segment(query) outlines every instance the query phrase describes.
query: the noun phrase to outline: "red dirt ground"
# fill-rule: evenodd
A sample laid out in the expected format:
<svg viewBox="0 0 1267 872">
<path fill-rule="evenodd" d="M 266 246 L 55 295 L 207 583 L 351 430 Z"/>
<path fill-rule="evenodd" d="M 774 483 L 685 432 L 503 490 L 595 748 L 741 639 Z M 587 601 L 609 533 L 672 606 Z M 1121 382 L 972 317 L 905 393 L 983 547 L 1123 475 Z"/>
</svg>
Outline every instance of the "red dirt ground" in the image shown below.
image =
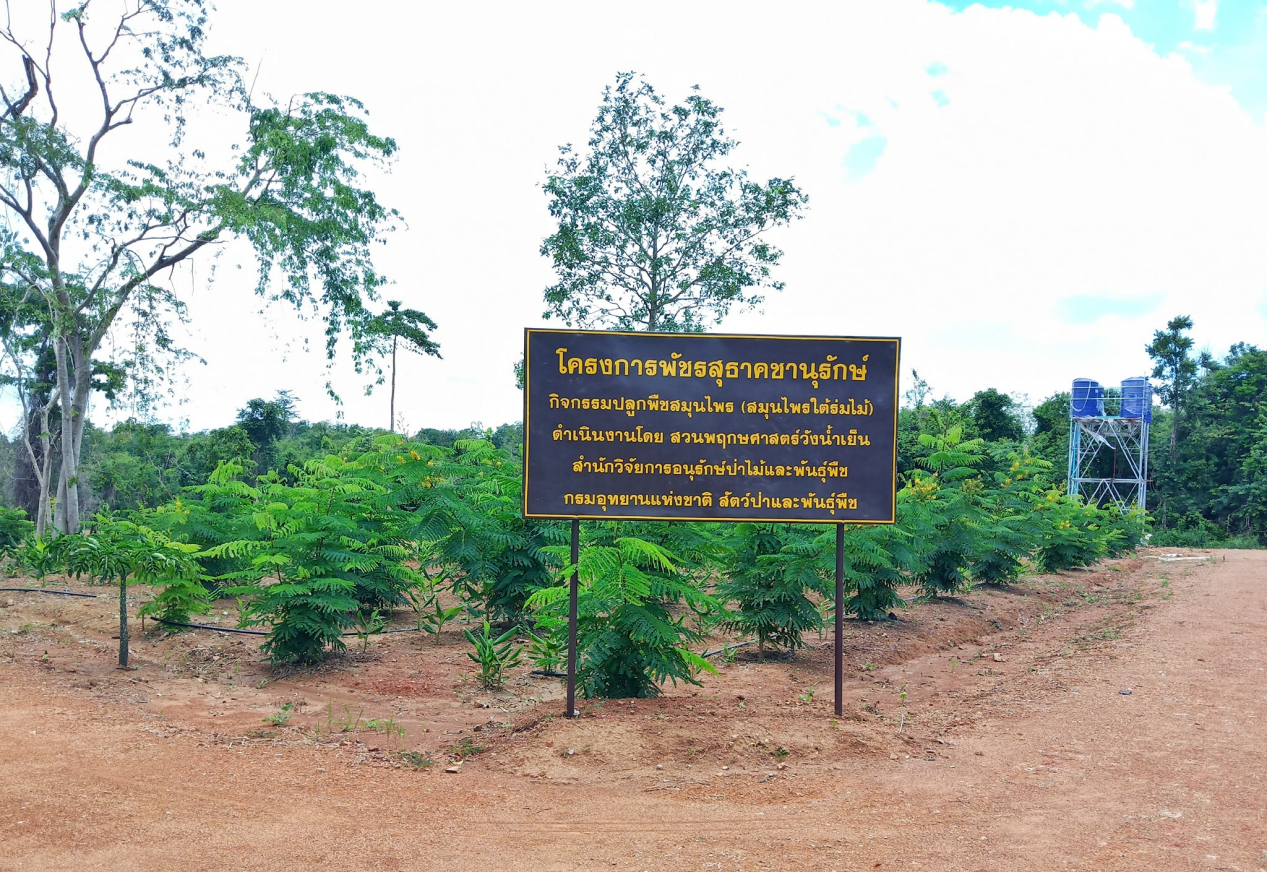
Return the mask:
<svg viewBox="0 0 1267 872">
<path fill-rule="evenodd" d="M 678 687 L 657 700 L 588 702 L 579 720 L 562 720 L 558 681 L 526 675 L 526 666 L 495 695 L 475 687 L 458 630 L 436 645 L 412 633 L 390 635 L 315 672 L 283 674 L 260 665 L 255 638 L 206 632 L 133 638 L 134 671 L 114 670 L 117 602 L 105 588 L 66 587 L 101 594 L 88 599 L 0 591 L 0 870 L 257 870 L 307 867 L 389 870 L 762 870 L 1267 870 L 1267 584 L 1267 552 L 1182 552 L 1178 561 L 1154 549 L 1083 572 L 1027 578 L 1009 590 L 980 589 L 962 598 L 915 606 L 890 623 L 847 623 L 846 717 L 832 719 L 830 637 L 816 638 L 794 658 L 756 663 L 747 649 L 698 688 Z M 263 722 L 288 701 L 294 716 L 283 726 Z M 224 605 L 215 614 L 228 627 L 237 617 Z M 383 721 L 405 727 L 388 737 Z"/>
</svg>

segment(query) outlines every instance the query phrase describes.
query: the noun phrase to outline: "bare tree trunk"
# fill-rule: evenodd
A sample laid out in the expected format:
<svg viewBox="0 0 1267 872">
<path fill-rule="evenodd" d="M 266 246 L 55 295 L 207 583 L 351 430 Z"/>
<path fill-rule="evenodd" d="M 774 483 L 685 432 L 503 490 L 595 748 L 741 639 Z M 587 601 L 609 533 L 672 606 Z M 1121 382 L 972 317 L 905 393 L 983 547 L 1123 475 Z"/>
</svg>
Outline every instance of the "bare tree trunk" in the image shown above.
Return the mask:
<svg viewBox="0 0 1267 872">
<path fill-rule="evenodd" d="M 120 580 L 119 605 L 120 630 L 119 635 L 119 652 L 118 663 L 120 668 L 126 668 L 128 664 L 128 655 L 129 637 L 127 607 L 127 579 L 125 574 Z"/>
<path fill-rule="evenodd" d="M 1180 416 L 1180 404 L 1177 396 L 1172 411 L 1172 431 L 1170 435 L 1170 460 L 1173 467 L 1177 459 L 1177 447 L 1179 434 Z"/>
<path fill-rule="evenodd" d="M 54 347 L 57 363 L 58 388 L 63 412 L 61 423 L 62 460 L 57 490 L 57 501 L 54 522 L 57 530 L 63 533 L 77 533 L 81 524 L 78 486 L 83 432 L 87 416 L 89 396 L 91 388 L 91 361 L 83 353 L 81 337 L 73 335 L 56 339 Z"/>
<path fill-rule="evenodd" d="M 49 410 L 46 406 L 41 413 L 41 428 L 40 440 L 42 444 L 41 470 L 37 473 L 39 477 L 39 503 L 37 513 L 37 536 L 43 538 L 51 523 L 51 505 L 49 497 L 50 485 L 53 470 L 52 465 L 53 461 L 52 452 L 53 437 L 49 430 Z"/>
<path fill-rule="evenodd" d="M 49 524 L 49 488 L 52 463 L 52 441 L 48 425 L 50 409 L 46 405 L 38 412 L 38 419 L 35 414 L 28 413 L 24 415 L 22 434 L 23 446 L 26 450 L 26 459 L 38 487 L 38 496 L 34 508 L 37 537 L 43 538 Z M 36 438 L 40 449 L 37 453 L 35 445 L 32 441 L 32 430 L 36 427 L 40 427 Z M 23 409 L 29 407 L 23 395 Z"/>
<path fill-rule="evenodd" d="M 397 336 L 393 335 L 392 362 L 391 388 L 390 391 L 390 415 L 389 432 L 394 433 L 395 417 L 394 413 L 396 382 Z"/>
<path fill-rule="evenodd" d="M 15 367 L 14 381 L 23 411 L 22 428 L 22 444 L 25 449 L 24 463 L 18 463 L 15 455 L 15 478 L 30 478 L 16 475 L 21 466 L 28 466 L 37 486 L 37 495 L 33 505 L 24 496 L 29 497 L 29 491 L 24 495 L 18 495 L 18 500 L 35 518 L 37 537 L 42 538 L 47 531 L 50 523 L 50 491 L 54 440 L 50 428 L 50 420 L 54 399 L 43 402 L 29 393 L 31 375 L 23 370 L 19 355 L 9 352 Z"/>
</svg>

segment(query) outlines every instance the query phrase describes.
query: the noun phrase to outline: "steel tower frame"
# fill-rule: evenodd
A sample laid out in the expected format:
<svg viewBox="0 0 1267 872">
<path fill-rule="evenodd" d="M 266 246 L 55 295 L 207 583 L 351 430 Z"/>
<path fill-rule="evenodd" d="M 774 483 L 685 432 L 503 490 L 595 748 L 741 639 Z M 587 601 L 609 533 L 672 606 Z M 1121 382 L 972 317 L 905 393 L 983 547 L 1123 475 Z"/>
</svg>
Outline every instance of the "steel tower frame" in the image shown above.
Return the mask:
<svg viewBox="0 0 1267 872">
<path fill-rule="evenodd" d="M 1088 502 L 1099 504 L 1105 500 L 1113 500 L 1125 512 L 1134 504 L 1142 511 L 1146 508 L 1149 434 L 1150 422 L 1142 418 L 1101 415 L 1092 417 L 1071 417 L 1068 465 L 1068 488 L 1070 493 L 1085 496 Z M 1094 463 L 1103 451 L 1112 451 L 1114 455 L 1112 476 L 1105 478 L 1090 475 Z"/>
</svg>

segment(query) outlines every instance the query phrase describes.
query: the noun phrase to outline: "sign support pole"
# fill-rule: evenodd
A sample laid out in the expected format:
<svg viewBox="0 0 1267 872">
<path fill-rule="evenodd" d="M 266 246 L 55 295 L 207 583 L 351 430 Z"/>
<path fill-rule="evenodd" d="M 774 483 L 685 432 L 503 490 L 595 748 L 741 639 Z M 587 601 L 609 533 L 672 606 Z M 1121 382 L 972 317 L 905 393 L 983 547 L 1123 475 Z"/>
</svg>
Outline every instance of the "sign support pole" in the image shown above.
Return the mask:
<svg viewBox="0 0 1267 872">
<path fill-rule="evenodd" d="M 569 596 L 568 653 L 566 703 L 565 718 L 573 718 L 578 714 L 575 705 L 575 679 L 576 675 L 579 567 L 579 519 L 573 519 L 571 523 L 571 564 L 574 568 L 571 574 Z"/>
<path fill-rule="evenodd" d="M 843 643 L 844 581 L 844 523 L 837 523 L 836 528 L 835 604 L 834 673 L 834 710 L 837 717 L 843 716 Z"/>
</svg>

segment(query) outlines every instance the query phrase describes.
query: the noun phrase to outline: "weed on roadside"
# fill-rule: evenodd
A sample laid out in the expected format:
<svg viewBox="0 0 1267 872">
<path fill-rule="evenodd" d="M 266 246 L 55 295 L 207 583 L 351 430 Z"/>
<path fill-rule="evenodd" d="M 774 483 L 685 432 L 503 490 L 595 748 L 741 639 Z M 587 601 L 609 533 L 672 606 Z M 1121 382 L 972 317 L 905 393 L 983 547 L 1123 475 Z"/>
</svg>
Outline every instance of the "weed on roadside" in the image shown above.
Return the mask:
<svg viewBox="0 0 1267 872">
<path fill-rule="evenodd" d="M 463 759 L 473 756 L 488 750 L 486 746 L 478 745 L 471 737 L 463 737 L 452 749 L 450 753 L 454 756 Z"/>
<path fill-rule="evenodd" d="M 402 750 L 395 752 L 395 755 L 406 765 L 415 770 L 421 770 L 433 765 L 436 761 L 421 752 Z"/>
<path fill-rule="evenodd" d="M 289 723 L 292 716 L 293 704 L 288 702 L 282 705 L 278 710 L 268 717 L 264 718 L 264 722 L 279 727 L 284 726 Z"/>
</svg>

